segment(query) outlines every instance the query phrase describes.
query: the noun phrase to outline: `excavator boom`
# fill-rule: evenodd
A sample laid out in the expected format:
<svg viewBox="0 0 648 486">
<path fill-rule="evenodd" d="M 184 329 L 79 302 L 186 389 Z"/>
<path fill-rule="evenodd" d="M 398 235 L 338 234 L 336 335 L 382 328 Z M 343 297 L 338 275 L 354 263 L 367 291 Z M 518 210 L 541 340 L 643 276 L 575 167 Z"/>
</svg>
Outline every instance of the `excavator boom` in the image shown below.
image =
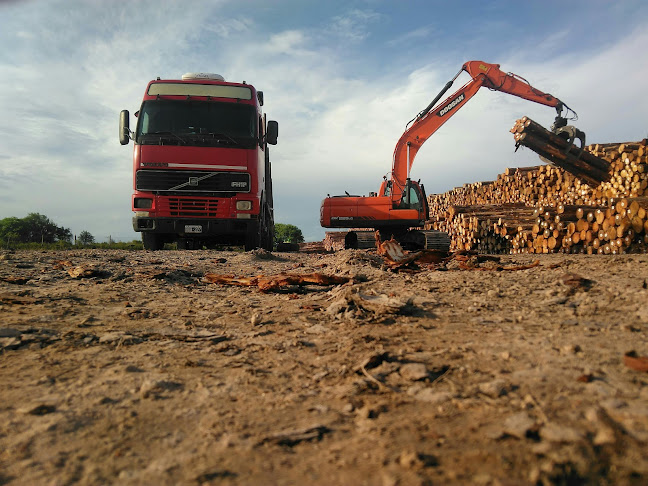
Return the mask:
<svg viewBox="0 0 648 486">
<path fill-rule="evenodd" d="M 452 80 L 448 82 L 434 100 L 412 120 L 411 124 L 402 135 L 395 147 L 391 177 L 394 187 L 404 187 L 417 153 L 426 140 L 433 134 L 477 93 L 480 88 L 484 86 L 492 90 L 504 92 L 534 102 L 555 108 L 559 116 L 564 109 L 571 110 L 560 100 L 531 86 L 526 80 L 514 74 L 501 71 L 499 64 L 491 64 L 480 61 L 470 61 L 465 63 Z M 436 104 L 464 70 L 471 76 L 471 80 L 451 95 L 441 102 Z M 401 191 L 394 189 L 391 193 L 393 202 L 400 198 Z"/>
</svg>

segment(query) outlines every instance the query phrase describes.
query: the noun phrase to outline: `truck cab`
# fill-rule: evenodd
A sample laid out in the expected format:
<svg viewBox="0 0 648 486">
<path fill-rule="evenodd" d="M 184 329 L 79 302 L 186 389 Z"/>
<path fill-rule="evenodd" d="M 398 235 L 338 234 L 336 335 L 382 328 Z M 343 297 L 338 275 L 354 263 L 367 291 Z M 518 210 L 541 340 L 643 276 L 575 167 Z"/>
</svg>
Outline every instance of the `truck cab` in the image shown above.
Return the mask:
<svg viewBox="0 0 648 486">
<path fill-rule="evenodd" d="M 150 250 L 160 250 L 166 243 L 176 242 L 179 248 L 188 249 L 220 244 L 243 245 L 248 250 L 258 247 L 272 249 L 274 234 L 273 197 L 269 145 L 277 144 L 278 124 L 274 121 L 267 121 L 262 111 L 264 94 L 247 83 L 226 82 L 221 75 L 207 73 L 187 73 L 179 80 L 153 80 L 148 83 L 140 109 L 135 114 L 137 121 L 134 132 L 130 130 L 129 111 L 123 110 L 120 116 L 120 143 L 124 145 L 134 140 L 133 165 L 133 230 L 141 233 L 144 247 Z"/>
</svg>

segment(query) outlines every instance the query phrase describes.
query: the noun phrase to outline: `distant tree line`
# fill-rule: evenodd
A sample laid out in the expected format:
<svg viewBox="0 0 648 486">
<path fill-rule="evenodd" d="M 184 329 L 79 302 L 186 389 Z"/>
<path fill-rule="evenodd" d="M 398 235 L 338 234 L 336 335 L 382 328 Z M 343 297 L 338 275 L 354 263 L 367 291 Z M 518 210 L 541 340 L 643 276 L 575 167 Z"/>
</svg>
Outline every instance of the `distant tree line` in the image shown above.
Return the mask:
<svg viewBox="0 0 648 486">
<path fill-rule="evenodd" d="M 301 230 L 297 226 L 290 224 L 275 223 L 275 245 L 281 243 L 293 243 L 295 244 L 304 242 L 304 238 Z"/>
<path fill-rule="evenodd" d="M 40 243 L 71 242 L 72 236 L 70 229 L 58 226 L 47 217 L 38 213 L 30 213 L 25 218 L 10 217 L 0 220 L 0 238 L 3 244 L 20 243 Z"/>
<path fill-rule="evenodd" d="M 70 229 L 58 226 L 46 216 L 38 213 L 30 213 L 25 218 L 9 217 L 0 220 L 0 247 L 15 247 L 15 245 L 32 244 L 63 244 L 65 248 L 72 245 L 73 236 Z M 277 223 L 275 227 L 275 245 L 281 243 L 289 243 L 296 244 L 304 242 L 302 231 L 294 225 Z M 83 230 L 75 240 L 73 244 L 85 246 L 95 245 L 99 247 L 123 247 L 129 249 L 141 248 L 141 242 L 135 240 L 129 243 L 117 244 L 111 241 L 106 244 L 96 244 L 94 236 L 90 232 Z"/>
<path fill-rule="evenodd" d="M 89 232 L 85 230 L 83 230 L 79 235 L 77 242 L 82 245 L 89 245 L 95 243 L 95 239 L 93 235 Z"/>
</svg>

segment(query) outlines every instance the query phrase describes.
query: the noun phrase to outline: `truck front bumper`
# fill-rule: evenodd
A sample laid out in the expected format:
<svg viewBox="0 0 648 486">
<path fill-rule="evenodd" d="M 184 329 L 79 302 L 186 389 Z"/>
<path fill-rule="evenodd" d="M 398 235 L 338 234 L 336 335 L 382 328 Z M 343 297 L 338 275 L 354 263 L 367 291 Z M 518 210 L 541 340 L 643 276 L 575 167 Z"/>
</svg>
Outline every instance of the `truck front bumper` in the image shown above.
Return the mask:
<svg viewBox="0 0 648 486">
<path fill-rule="evenodd" d="M 133 216 L 133 229 L 137 232 L 148 232 L 161 234 L 174 235 L 187 238 L 212 239 L 229 240 L 233 238 L 244 238 L 248 235 L 257 233 L 259 228 L 259 221 L 256 219 L 212 219 L 190 218 L 173 218 Z"/>
</svg>

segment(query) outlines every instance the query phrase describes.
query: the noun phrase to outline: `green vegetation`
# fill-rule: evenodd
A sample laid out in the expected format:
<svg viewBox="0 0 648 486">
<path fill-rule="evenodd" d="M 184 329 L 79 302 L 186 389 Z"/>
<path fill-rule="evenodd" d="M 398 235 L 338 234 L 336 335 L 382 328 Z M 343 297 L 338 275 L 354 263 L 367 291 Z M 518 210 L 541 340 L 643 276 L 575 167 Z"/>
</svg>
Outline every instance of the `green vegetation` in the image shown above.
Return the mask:
<svg viewBox="0 0 648 486">
<path fill-rule="evenodd" d="M 77 239 L 77 244 L 85 245 L 89 245 L 95 243 L 95 241 L 94 236 L 90 233 L 88 231 L 84 230 L 79 235 Z"/>
<path fill-rule="evenodd" d="M 75 245 L 69 242 L 41 243 L 12 243 L 7 246 L 6 242 L 0 244 L 0 249 L 23 250 L 63 250 L 86 249 L 102 249 L 125 250 L 142 250 L 143 246 L 141 240 L 135 240 L 128 242 L 112 242 L 85 244 L 77 244 Z"/>
<path fill-rule="evenodd" d="M 294 243 L 296 244 L 304 242 L 304 238 L 301 230 L 297 227 L 293 225 L 289 224 L 285 224 L 277 223 L 275 226 L 275 246 L 279 243 Z"/>
<path fill-rule="evenodd" d="M 44 244 L 61 243 L 70 243 L 72 239 L 72 234 L 69 229 L 58 226 L 45 216 L 38 213 L 31 213 L 22 219 L 14 217 L 5 218 L 0 221 L 0 240 L 5 246 L 9 246 L 13 244 L 36 243 Z"/>
<path fill-rule="evenodd" d="M 73 235 L 69 229 L 58 226 L 47 217 L 38 213 L 31 213 L 23 218 L 11 217 L 0 219 L 0 248 L 5 249 L 61 250 L 72 249 L 106 249 L 139 250 L 143 249 L 142 241 L 138 239 L 128 242 L 115 242 L 111 240 L 105 243 L 97 243 L 93 235 L 85 230 L 81 231 L 73 244 Z M 275 227 L 275 246 L 280 243 L 300 244 L 304 242 L 302 231 L 294 225 L 277 223 Z M 176 249 L 176 245 L 166 245 L 171 249 Z"/>
<path fill-rule="evenodd" d="M 57 225 L 45 216 L 38 213 L 30 213 L 25 218 L 9 217 L 0 220 L 0 248 L 9 249 L 49 249 L 53 250 L 81 248 L 127 249 L 132 250 L 143 249 L 141 241 L 121 242 L 95 243 L 94 236 L 87 231 L 82 231 L 78 238 L 76 246 L 72 243 L 73 235 L 69 229 Z"/>
<path fill-rule="evenodd" d="M 133 240 L 129 242 L 117 242 L 113 241 L 102 243 L 79 244 L 77 240 L 77 246 L 70 245 L 70 248 L 108 249 L 121 250 L 143 250 L 143 245 L 141 240 Z"/>
</svg>

